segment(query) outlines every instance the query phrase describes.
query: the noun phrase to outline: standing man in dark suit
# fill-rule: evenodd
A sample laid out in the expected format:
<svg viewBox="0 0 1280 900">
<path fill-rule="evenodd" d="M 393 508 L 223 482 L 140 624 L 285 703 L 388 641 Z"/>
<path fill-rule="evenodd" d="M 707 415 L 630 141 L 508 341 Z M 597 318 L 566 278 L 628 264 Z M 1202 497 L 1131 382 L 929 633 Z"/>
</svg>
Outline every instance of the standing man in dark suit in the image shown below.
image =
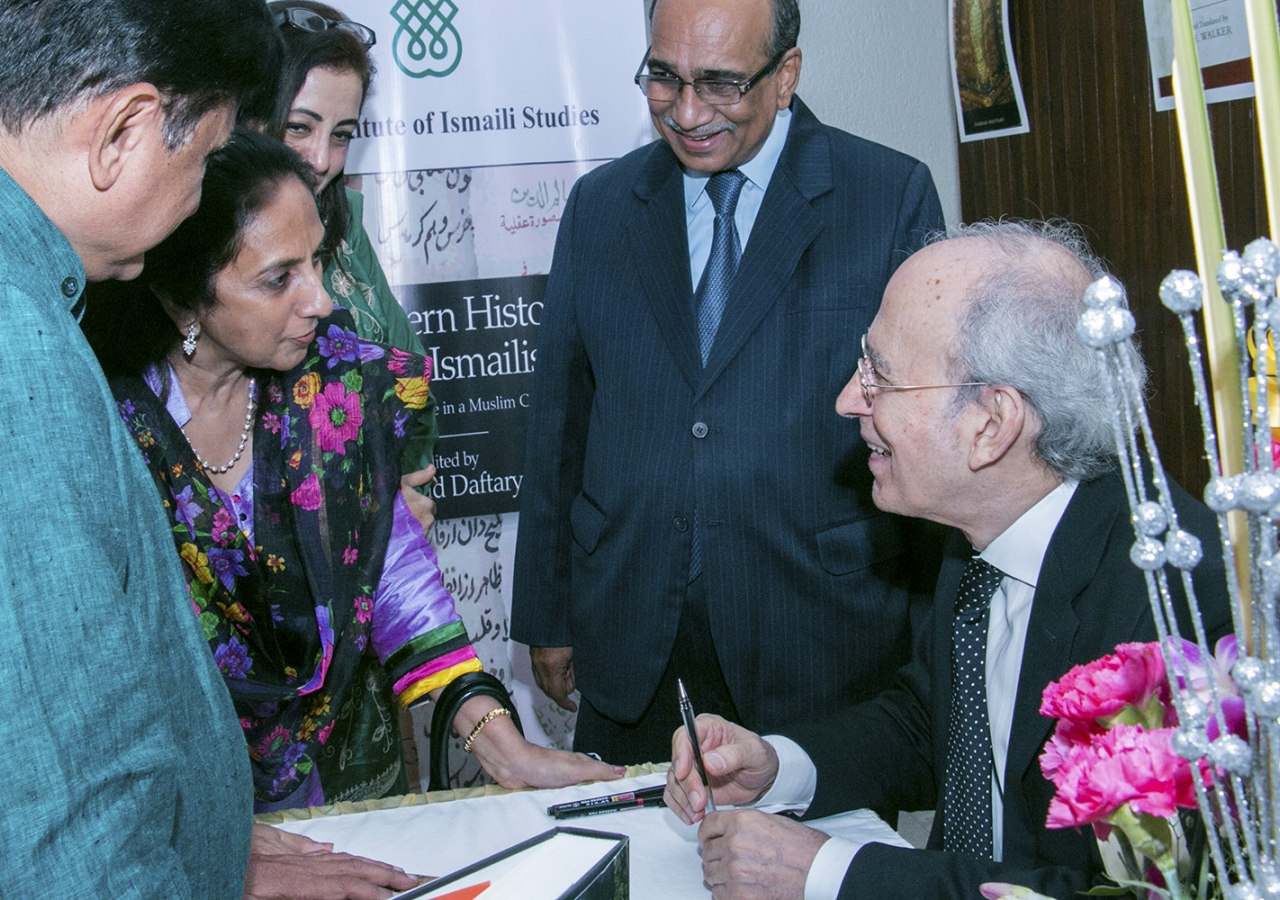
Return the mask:
<svg viewBox="0 0 1280 900">
<path fill-rule="evenodd" d="M 1071 898 L 1088 888 L 1103 868 L 1092 831 L 1045 829 L 1052 789 L 1037 760 L 1055 722 L 1038 714 L 1043 689 L 1070 669 L 1111 652 L 1119 643 L 1157 638 L 1142 573 L 1128 558 L 1134 535 L 1125 489 L 1115 466 L 1110 408 L 1093 354 L 1075 338 L 1083 291 L 1102 272 L 1074 232 L 1003 222 L 960 229 L 961 237 L 926 247 L 896 272 L 864 344 L 859 369 L 836 405 L 841 415 L 857 417 L 869 446 L 877 506 L 953 526 L 929 624 L 919 630 L 912 659 L 889 690 L 870 702 L 831 711 L 767 740 L 715 717 L 698 717 L 700 740 L 716 803 L 804 810 L 811 818 L 853 808 L 937 810 L 927 850 L 854 844 L 756 810 L 711 813 L 699 829 L 705 878 L 717 900 L 765 896 L 776 898 L 973 898 L 984 881 L 1022 884 L 1054 897 Z M 1231 628 L 1214 515 L 1180 490 L 1175 491 L 1181 528 L 1198 536 L 1207 554 L 1194 573 L 1206 631 L 1215 638 Z M 687 823 L 702 818 L 706 793 L 692 768 L 689 740 L 676 734 L 666 800 Z M 1185 603 L 1178 591 L 1181 630 L 1191 633 Z"/>
<path fill-rule="evenodd" d="M 560 227 L 547 293 L 530 423 L 513 596 L 513 637 L 531 645 L 535 676 L 545 692 L 567 710 L 576 684 L 582 694 L 575 746 L 621 763 L 665 758 L 677 713 L 675 679 L 682 677 L 698 707 L 762 728 L 879 692 L 907 654 L 907 590 L 901 577 L 910 547 L 899 519 L 877 513 L 870 503 L 865 448 L 852 424 L 830 414 L 831 405 L 852 370 L 848 349 L 867 328 L 889 275 L 943 218 L 927 167 L 899 153 L 822 125 L 794 94 L 801 67 L 797 0 L 658 0 L 651 10 L 653 43 L 637 75 L 661 139 L 587 175 L 576 185 Z"/>
</svg>

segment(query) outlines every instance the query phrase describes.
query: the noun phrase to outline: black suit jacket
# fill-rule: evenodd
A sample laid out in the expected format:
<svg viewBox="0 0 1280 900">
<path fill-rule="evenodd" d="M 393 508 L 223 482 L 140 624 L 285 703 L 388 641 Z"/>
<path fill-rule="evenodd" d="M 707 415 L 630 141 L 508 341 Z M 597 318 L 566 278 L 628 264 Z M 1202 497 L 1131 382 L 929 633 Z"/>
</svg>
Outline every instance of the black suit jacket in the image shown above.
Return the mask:
<svg viewBox="0 0 1280 900">
<path fill-rule="evenodd" d="M 763 729 L 831 705 L 876 695 L 908 655 L 907 600 L 901 570 L 908 548 L 901 519 L 879 513 L 870 502 L 870 478 L 857 424 L 834 413 L 835 399 L 856 368 L 860 341 L 876 312 L 888 277 L 943 217 L 927 167 L 901 154 L 823 125 L 796 98 L 788 138 L 752 230 L 706 368 L 700 362 L 693 307 L 682 171 L 672 151 L 660 140 L 583 176 L 571 193 L 559 231 L 543 314 L 529 427 L 513 593 L 512 636 L 534 646 L 573 646 L 577 684 L 596 709 L 615 720 L 634 721 L 649 703 L 671 652 L 688 577 L 694 510 L 700 515 L 707 599 L 713 640 L 735 703 L 746 724 Z"/>
<path fill-rule="evenodd" d="M 1042 690 L 1072 667 L 1099 658 L 1125 642 L 1157 639 L 1142 572 L 1128 559 L 1134 536 L 1123 486 L 1118 473 L 1079 485 L 1054 533 L 1041 568 L 1028 628 L 1011 730 L 1005 778 L 1003 863 L 985 862 L 942 851 L 943 793 L 951 687 L 951 614 L 961 574 L 973 551 L 958 532 L 949 545 L 939 576 L 931 624 L 918 634 L 912 661 L 899 674 L 894 688 L 872 701 L 787 733 L 808 751 L 818 770 L 818 792 L 808 816 L 822 816 L 850 808 L 938 809 L 926 851 L 869 844 L 856 854 L 839 898 L 974 898 L 982 881 L 999 881 L 1024 885 L 1065 900 L 1090 887 L 1103 869 L 1091 829 L 1050 830 L 1044 827 L 1054 786 L 1041 774 L 1038 759 L 1056 721 L 1039 715 Z M 1175 497 L 1182 527 L 1201 538 L 1206 556 L 1195 571 L 1195 586 L 1208 633 L 1215 638 L 1230 631 L 1230 615 L 1215 516 L 1178 488 Z M 1180 630 L 1192 635 L 1177 571 L 1169 569 L 1171 586 L 1178 600 Z"/>
</svg>

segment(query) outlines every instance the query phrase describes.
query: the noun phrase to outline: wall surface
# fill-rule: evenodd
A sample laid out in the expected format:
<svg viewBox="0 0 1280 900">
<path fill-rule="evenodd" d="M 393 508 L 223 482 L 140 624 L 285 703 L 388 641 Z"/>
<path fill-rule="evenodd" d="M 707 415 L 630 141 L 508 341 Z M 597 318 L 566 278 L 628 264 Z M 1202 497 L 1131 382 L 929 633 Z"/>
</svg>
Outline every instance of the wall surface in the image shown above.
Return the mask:
<svg viewBox="0 0 1280 900">
<path fill-rule="evenodd" d="M 802 23 L 799 43 L 804 55 L 799 94 L 823 121 L 910 154 L 929 165 L 940 194 L 948 224 L 960 220 L 960 195 L 957 129 L 950 82 L 948 4 L 942 0 L 801 0 Z"/>
<path fill-rule="evenodd" d="M 1085 0 L 1066 4 L 1053 0 L 1009 0 L 1010 28 L 1027 104 L 1031 133 L 964 145 L 960 154 L 964 175 L 963 210 L 971 220 L 990 216 L 1061 217 L 1081 226 L 1094 249 L 1126 287 L 1149 373 L 1149 408 L 1164 467 L 1195 496 L 1209 478 L 1182 329 L 1158 299 L 1158 286 L 1171 269 L 1196 267 L 1175 113 L 1154 110 L 1142 0 Z M 1228 247 L 1238 249 L 1268 231 L 1257 119 L 1252 99 L 1213 104 L 1209 113 Z"/>
</svg>

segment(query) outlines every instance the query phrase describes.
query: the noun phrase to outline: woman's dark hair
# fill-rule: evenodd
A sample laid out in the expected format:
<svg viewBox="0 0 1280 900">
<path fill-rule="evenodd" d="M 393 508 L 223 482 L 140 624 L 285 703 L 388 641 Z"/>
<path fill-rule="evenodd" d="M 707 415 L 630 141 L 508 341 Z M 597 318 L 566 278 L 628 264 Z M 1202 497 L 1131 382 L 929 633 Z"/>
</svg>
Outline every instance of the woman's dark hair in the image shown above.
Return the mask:
<svg viewBox="0 0 1280 900">
<path fill-rule="evenodd" d="M 178 342 L 181 334 L 161 305 L 160 297 L 177 309 L 197 313 L 215 305 L 214 282 L 216 275 L 237 257 L 245 229 L 277 193 L 281 184 L 294 177 L 311 190 L 314 176 L 307 164 L 281 141 L 241 127 L 234 132 L 228 144 L 208 158 L 198 210 L 161 243 L 146 254 L 143 274 L 136 281 L 124 283 L 108 282 L 88 287 L 87 309 L 83 327 L 109 378 L 139 374 L 149 365 L 160 363 Z"/>
<path fill-rule="evenodd" d="M 309 73 L 316 68 L 327 68 L 340 72 L 351 72 L 359 77 L 362 85 L 361 103 L 367 94 L 376 69 L 366 47 L 351 31 L 331 28 L 318 33 L 285 24 L 279 28 L 285 45 L 284 65 L 279 81 L 273 114 L 266 124 L 266 131 L 273 136 L 283 139 L 291 108 Z M 348 227 L 350 215 L 341 172 L 317 195 L 317 203 L 325 229 L 323 248 L 328 255 L 335 253 Z M 267 5 L 274 15 L 292 7 L 306 9 L 333 21 L 349 21 L 348 17 L 331 7 L 313 0 L 277 0 Z"/>
</svg>

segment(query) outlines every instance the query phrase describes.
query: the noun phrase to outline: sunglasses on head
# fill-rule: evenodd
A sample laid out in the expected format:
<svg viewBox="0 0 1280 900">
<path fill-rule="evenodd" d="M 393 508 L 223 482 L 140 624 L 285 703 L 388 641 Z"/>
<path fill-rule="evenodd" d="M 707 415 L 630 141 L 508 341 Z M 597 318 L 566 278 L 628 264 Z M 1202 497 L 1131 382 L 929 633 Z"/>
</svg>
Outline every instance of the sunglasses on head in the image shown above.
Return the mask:
<svg viewBox="0 0 1280 900">
<path fill-rule="evenodd" d="M 368 48 L 376 44 L 376 36 L 373 30 L 362 24 L 350 21 L 335 20 L 303 7 L 287 7 L 273 15 L 276 27 L 290 26 L 312 32 L 323 32 L 331 28 L 347 31 L 353 34 Z"/>
</svg>

